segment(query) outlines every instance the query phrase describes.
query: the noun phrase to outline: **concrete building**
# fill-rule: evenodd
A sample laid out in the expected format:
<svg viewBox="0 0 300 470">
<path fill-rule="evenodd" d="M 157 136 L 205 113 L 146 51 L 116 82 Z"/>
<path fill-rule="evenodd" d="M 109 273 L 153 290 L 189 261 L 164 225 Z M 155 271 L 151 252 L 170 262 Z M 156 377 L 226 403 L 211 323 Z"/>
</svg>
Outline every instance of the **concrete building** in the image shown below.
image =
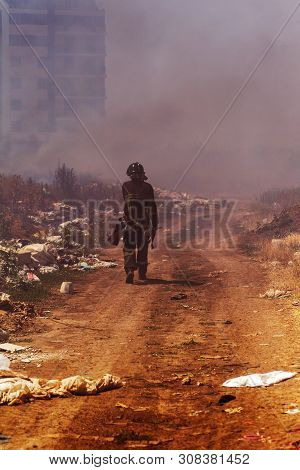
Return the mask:
<svg viewBox="0 0 300 470">
<path fill-rule="evenodd" d="M 105 113 L 105 14 L 103 8 L 99 7 L 99 2 L 94 0 L 7 0 L 10 14 L 9 25 L 9 61 L 10 77 L 9 94 L 10 116 L 10 134 L 15 141 L 47 141 L 50 134 L 62 130 L 78 130 L 78 122 L 70 108 L 69 102 L 74 109 L 83 119 L 87 116 L 94 119 L 100 119 Z M 63 97 L 58 88 L 63 92 Z"/>
<path fill-rule="evenodd" d="M 2 3 L 4 4 L 0 4 L 0 138 L 8 133 L 9 129 L 9 21 L 7 11 L 7 6 L 5 2 Z"/>
</svg>

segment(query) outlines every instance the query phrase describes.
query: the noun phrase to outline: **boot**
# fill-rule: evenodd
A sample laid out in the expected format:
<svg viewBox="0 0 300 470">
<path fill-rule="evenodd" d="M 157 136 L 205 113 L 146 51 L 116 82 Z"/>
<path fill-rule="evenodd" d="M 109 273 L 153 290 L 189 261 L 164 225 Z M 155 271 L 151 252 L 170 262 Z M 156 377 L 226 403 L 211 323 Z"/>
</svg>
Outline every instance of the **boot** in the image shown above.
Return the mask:
<svg viewBox="0 0 300 470">
<path fill-rule="evenodd" d="M 127 274 L 126 279 L 126 283 L 129 284 L 133 284 L 134 282 L 134 271 L 129 271 Z"/>
<path fill-rule="evenodd" d="M 139 271 L 139 280 L 144 281 L 148 280 L 147 279 L 147 273 L 144 271 Z"/>
</svg>

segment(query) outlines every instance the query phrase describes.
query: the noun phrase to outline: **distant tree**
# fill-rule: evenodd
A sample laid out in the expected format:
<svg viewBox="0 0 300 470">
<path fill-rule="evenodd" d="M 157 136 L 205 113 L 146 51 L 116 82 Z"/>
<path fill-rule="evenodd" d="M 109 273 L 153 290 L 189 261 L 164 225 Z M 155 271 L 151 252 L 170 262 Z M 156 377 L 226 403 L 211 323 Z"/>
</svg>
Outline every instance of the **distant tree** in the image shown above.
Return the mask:
<svg viewBox="0 0 300 470">
<path fill-rule="evenodd" d="M 74 169 L 68 167 L 65 163 L 58 166 L 55 172 L 54 181 L 54 188 L 57 193 L 57 196 L 64 198 L 70 198 L 74 196 L 76 192 L 77 178 Z"/>
</svg>

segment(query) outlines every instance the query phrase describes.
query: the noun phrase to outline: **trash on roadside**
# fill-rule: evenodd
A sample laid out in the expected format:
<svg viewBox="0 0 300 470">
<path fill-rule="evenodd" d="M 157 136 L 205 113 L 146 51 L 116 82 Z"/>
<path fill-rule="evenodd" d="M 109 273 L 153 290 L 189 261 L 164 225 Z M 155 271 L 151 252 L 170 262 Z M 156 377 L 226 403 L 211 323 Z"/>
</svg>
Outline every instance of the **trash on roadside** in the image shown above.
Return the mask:
<svg viewBox="0 0 300 470">
<path fill-rule="evenodd" d="M 182 380 L 182 385 L 191 385 L 192 380 L 191 376 L 186 376 L 188 377 L 184 377 Z"/>
<path fill-rule="evenodd" d="M 110 261 L 101 261 L 95 265 L 98 267 L 107 268 L 113 268 L 118 266 L 118 263 Z"/>
<path fill-rule="evenodd" d="M 287 410 L 283 411 L 283 415 L 284 414 L 292 415 L 300 413 L 300 408 L 296 405 L 298 404 L 291 404 Z"/>
<path fill-rule="evenodd" d="M 0 345 L 0 350 L 13 353 L 13 352 L 17 352 L 22 351 L 26 349 L 25 347 L 20 346 L 10 343 L 3 343 L 1 344 Z"/>
<path fill-rule="evenodd" d="M 281 298 L 286 298 L 291 296 L 291 291 L 289 290 L 284 290 L 276 289 L 272 288 L 265 292 L 265 294 L 260 294 L 260 298 L 274 299 Z"/>
<path fill-rule="evenodd" d="M 43 274 L 51 274 L 59 270 L 58 266 L 42 266 L 39 270 L 40 273 Z"/>
<path fill-rule="evenodd" d="M 127 405 L 119 402 L 117 403 L 116 403 L 115 407 L 124 409 L 128 409 L 130 407 Z"/>
<path fill-rule="evenodd" d="M 0 301 L 9 301 L 11 296 L 10 295 L 5 293 L 1 293 L 0 296 Z"/>
<path fill-rule="evenodd" d="M 276 384 L 294 377 L 296 376 L 296 373 L 281 371 L 272 371 L 272 372 L 260 374 L 253 374 L 239 377 L 228 380 L 224 382 L 222 386 L 231 388 L 248 387 L 266 387 L 271 385 Z"/>
<path fill-rule="evenodd" d="M 40 280 L 34 273 L 28 272 L 27 275 L 27 280 L 30 282 L 41 282 Z"/>
<path fill-rule="evenodd" d="M 9 333 L 6 331 L 0 328 L 0 341 L 6 342 L 9 338 Z"/>
<path fill-rule="evenodd" d="M 11 438 L 10 437 L 5 435 L 1 433 L 0 434 L 0 445 L 1 445 L 5 444 L 9 442 Z"/>
<path fill-rule="evenodd" d="M 46 399 L 56 397 L 66 398 L 73 396 L 79 396 L 96 395 L 102 392 L 122 387 L 123 384 L 120 379 L 108 374 L 104 375 L 103 378 L 93 379 L 81 376 L 68 377 L 62 380 L 49 380 L 34 378 L 30 378 L 18 373 L 11 371 L 6 371 L 2 370 L 0 373 L 0 404 L 7 405 L 19 405 L 34 399 Z"/>
<path fill-rule="evenodd" d="M 0 370 L 9 370 L 10 368 L 10 361 L 7 357 L 2 354 L 0 354 Z"/>
<path fill-rule="evenodd" d="M 179 293 L 171 297 L 171 300 L 180 300 L 187 299 L 188 296 L 186 294 L 182 293 Z"/>
<path fill-rule="evenodd" d="M 74 293 L 73 284 L 72 282 L 63 282 L 60 289 L 60 293 L 65 294 L 72 294 Z"/>
<path fill-rule="evenodd" d="M 226 413 L 231 414 L 235 414 L 240 413 L 243 409 L 242 407 L 238 407 L 236 408 L 228 408 L 223 411 Z"/>
<path fill-rule="evenodd" d="M 233 395 L 227 394 L 229 395 L 222 395 L 219 400 L 218 403 L 218 404 L 222 406 L 223 405 L 228 403 L 236 399 L 237 398 Z"/>
</svg>

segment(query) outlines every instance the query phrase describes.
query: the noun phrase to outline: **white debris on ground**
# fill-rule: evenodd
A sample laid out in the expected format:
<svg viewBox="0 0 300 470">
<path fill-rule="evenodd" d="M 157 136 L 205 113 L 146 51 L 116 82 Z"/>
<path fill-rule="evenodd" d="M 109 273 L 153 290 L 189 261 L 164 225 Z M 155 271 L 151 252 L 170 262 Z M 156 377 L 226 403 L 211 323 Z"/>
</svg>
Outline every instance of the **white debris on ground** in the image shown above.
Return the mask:
<svg viewBox="0 0 300 470">
<path fill-rule="evenodd" d="M 25 350 L 27 348 L 10 343 L 3 343 L 1 344 L 0 345 L 0 350 L 12 353 Z"/>
<path fill-rule="evenodd" d="M 55 273 L 61 269 L 69 269 L 81 271 L 89 271 L 104 268 L 113 268 L 119 265 L 113 260 L 102 260 L 98 249 L 96 253 L 88 253 L 84 246 L 90 235 L 89 219 L 85 218 L 72 218 L 73 208 L 62 203 L 55 203 L 51 211 L 40 212 L 35 216 L 29 218 L 41 229 L 34 237 L 36 241 L 24 239 L 0 241 L 0 277 L 11 287 L 27 286 L 34 285 L 42 281 L 40 276 Z M 65 211 L 71 219 L 63 222 Z"/>
<path fill-rule="evenodd" d="M 263 294 L 260 294 L 260 298 L 274 299 L 281 298 L 286 298 L 291 296 L 292 292 L 289 290 L 282 290 L 273 288 L 271 289 L 270 289 Z"/>
<path fill-rule="evenodd" d="M 67 398 L 73 396 L 79 396 L 96 395 L 100 393 L 122 387 L 123 385 L 120 379 L 109 374 L 105 375 L 101 378 L 96 379 L 80 376 L 69 377 L 62 380 L 48 380 L 28 377 L 10 370 L 0 370 L 0 404 L 5 405 L 19 405 L 35 399 L 47 399 L 55 397 Z"/>
<path fill-rule="evenodd" d="M 249 387 L 267 387 L 271 385 L 276 384 L 294 377 L 298 374 L 295 373 L 282 371 L 272 371 L 272 372 L 260 374 L 253 374 L 239 377 L 228 380 L 221 386 L 230 388 Z"/>
<path fill-rule="evenodd" d="M 9 370 L 10 368 L 10 361 L 7 357 L 2 354 L 0 354 L 0 370 Z"/>
</svg>

